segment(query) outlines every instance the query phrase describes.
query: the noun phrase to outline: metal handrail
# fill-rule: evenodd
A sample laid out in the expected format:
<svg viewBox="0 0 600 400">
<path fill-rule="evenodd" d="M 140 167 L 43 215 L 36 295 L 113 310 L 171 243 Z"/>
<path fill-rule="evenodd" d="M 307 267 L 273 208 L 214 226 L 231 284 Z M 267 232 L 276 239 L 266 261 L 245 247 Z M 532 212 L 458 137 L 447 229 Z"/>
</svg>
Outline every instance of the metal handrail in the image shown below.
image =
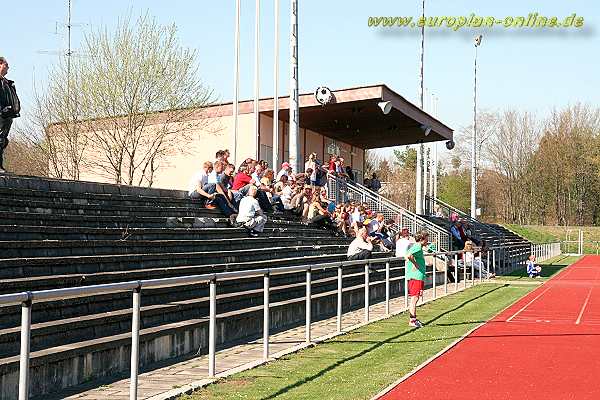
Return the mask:
<svg viewBox="0 0 600 400">
<path fill-rule="evenodd" d="M 311 342 L 311 272 L 319 270 L 337 268 L 337 327 L 338 333 L 342 331 L 343 268 L 364 265 L 365 284 L 365 322 L 369 322 L 369 289 L 372 285 L 386 283 L 385 313 L 389 314 L 390 290 L 390 263 L 404 261 L 404 257 L 389 257 L 366 260 L 347 261 L 299 266 L 294 266 L 214 273 L 156 279 L 140 280 L 107 284 L 34 291 L 0 295 L 0 305 L 21 303 L 22 314 L 21 323 L 21 340 L 19 372 L 19 400 L 27 400 L 29 393 L 29 370 L 32 303 L 39 301 L 111 293 L 122 291 L 131 291 L 133 295 L 132 324 L 130 399 L 137 399 L 139 356 L 140 318 L 142 289 L 175 286 L 183 284 L 209 282 L 209 377 L 215 377 L 216 321 L 216 285 L 218 281 L 263 276 L 264 280 L 264 303 L 263 358 L 266 362 L 269 357 L 269 280 L 271 275 L 277 275 L 302 272 L 306 272 L 306 341 Z M 453 257 L 455 277 L 459 277 L 457 257 L 464 250 L 427 253 L 433 256 L 444 256 L 446 270 L 450 267 Z M 369 282 L 369 274 L 374 264 L 385 264 L 385 281 Z M 497 247 L 486 250 L 489 269 L 490 255 L 495 273 L 497 256 L 503 253 L 504 248 Z M 429 273 L 433 278 L 433 295 L 436 299 L 436 266 Z M 404 281 L 405 307 L 408 307 L 407 285 Z M 448 286 L 447 274 L 443 272 L 446 295 Z M 475 283 L 475 271 L 471 269 L 471 284 Z M 463 266 L 465 279 L 464 288 L 466 288 L 466 266 Z M 455 279 L 455 289 L 458 290 L 458 279 Z M 406 280 L 406 275 L 399 278 Z M 483 279 L 480 272 L 479 280 Z"/>
<path fill-rule="evenodd" d="M 425 197 L 426 211 L 428 214 L 433 215 L 433 207 L 429 204 L 439 205 L 445 208 L 449 211 L 457 213 L 461 217 L 459 218 L 465 219 L 471 223 L 471 224 L 479 226 L 483 229 L 498 235 L 503 239 L 506 235 L 501 231 L 472 217 L 464 212 L 448 204 L 437 198 L 426 195 Z M 448 212 L 448 216 L 451 214 Z"/>
<path fill-rule="evenodd" d="M 407 228 L 413 233 L 424 227 L 432 236 L 430 239 L 441 249 L 451 250 L 451 238 L 449 233 L 437 225 L 426 219 L 394 203 L 388 199 L 358 183 L 340 178 L 329 173 L 328 178 L 328 185 L 329 197 L 333 199 L 337 203 L 343 203 L 347 198 L 348 193 L 360 198 L 361 201 L 368 201 L 374 203 L 376 210 L 391 215 L 398 216 L 400 220 L 393 218 L 395 222 L 391 229 L 395 232 L 399 231 L 403 228 Z"/>
</svg>

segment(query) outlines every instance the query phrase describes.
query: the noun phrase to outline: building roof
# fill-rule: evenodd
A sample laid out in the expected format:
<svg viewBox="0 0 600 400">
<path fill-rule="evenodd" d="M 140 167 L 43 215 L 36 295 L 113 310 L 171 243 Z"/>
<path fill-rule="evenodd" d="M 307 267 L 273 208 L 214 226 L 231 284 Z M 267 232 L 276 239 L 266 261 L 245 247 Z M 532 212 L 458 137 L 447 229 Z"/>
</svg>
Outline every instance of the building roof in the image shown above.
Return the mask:
<svg viewBox="0 0 600 400">
<path fill-rule="evenodd" d="M 314 131 L 336 140 L 340 140 L 357 147 L 365 149 L 385 147 L 446 140 L 453 139 L 453 130 L 449 127 L 410 102 L 383 84 L 369 86 L 332 90 L 334 101 L 324 106 L 318 103 L 313 92 L 299 95 L 300 113 L 300 127 Z M 206 110 L 209 115 L 232 115 L 232 103 L 224 103 L 210 107 Z M 289 97 L 279 97 L 279 120 L 289 120 Z M 259 112 L 273 116 L 273 98 L 264 98 L 259 101 Z M 238 108 L 240 114 L 253 113 L 253 100 L 240 101 Z M 391 102 L 392 108 L 388 114 L 383 113 L 378 104 L 387 101 Z M 427 128 L 431 128 L 426 136 Z"/>
</svg>

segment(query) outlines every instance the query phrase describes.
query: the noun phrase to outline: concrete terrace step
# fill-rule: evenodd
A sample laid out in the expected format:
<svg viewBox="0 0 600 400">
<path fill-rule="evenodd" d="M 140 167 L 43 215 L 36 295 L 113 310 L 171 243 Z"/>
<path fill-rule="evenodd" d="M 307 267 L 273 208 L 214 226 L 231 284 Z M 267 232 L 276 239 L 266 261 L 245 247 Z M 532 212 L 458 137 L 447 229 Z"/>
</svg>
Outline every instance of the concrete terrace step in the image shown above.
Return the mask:
<svg viewBox="0 0 600 400">
<path fill-rule="evenodd" d="M 109 255 L 132 254 L 168 253 L 177 253 L 193 251 L 219 251 L 223 249 L 232 250 L 249 250 L 260 249 L 270 246 L 275 240 L 280 247 L 333 244 L 349 244 L 348 239 L 329 236 L 323 231 L 320 236 L 316 235 L 309 238 L 292 236 L 272 237 L 255 237 L 243 239 L 233 238 L 194 240 L 72 240 L 0 241 L 0 255 L 1 259 L 51 257 Z M 4 276 L 0 270 L 0 277 Z"/>
<path fill-rule="evenodd" d="M 104 205 L 106 204 L 71 204 L 58 202 L 38 201 L 34 200 L 0 199 L 0 211 L 9 212 L 27 212 L 49 214 L 84 215 L 120 215 L 143 216 L 199 216 L 203 217 L 222 216 L 218 210 L 213 210 L 202 207 L 199 203 L 195 203 L 188 206 L 168 206 L 159 204 L 139 205 L 132 206 L 119 203 Z"/>
<path fill-rule="evenodd" d="M 134 227 L 118 228 L 80 227 L 50 226 L 21 225 L 0 225 L 0 240 L 126 240 L 192 240 L 212 238 L 247 238 L 247 231 L 242 228 L 227 228 L 223 227 L 207 228 L 173 227 L 135 228 Z M 268 222 L 267 226 L 264 231 L 264 236 L 287 236 L 292 235 L 310 237 L 318 232 L 324 231 L 297 223 L 293 224 L 287 224 Z"/>
<path fill-rule="evenodd" d="M 67 257 L 45 257 L 22 259 L 8 259 L 0 260 L 0 268 L 5 276 L 18 276 L 19 278 L 0 279 L 0 293 L 9 293 L 21 291 L 98 284 L 123 281 L 176 276 L 209 272 L 213 265 L 220 264 L 237 266 L 246 261 L 258 261 L 269 262 L 275 253 L 280 258 L 298 259 L 298 257 L 345 253 L 347 245 L 330 245 L 314 246 L 297 246 L 292 248 L 276 247 L 252 251 L 244 250 L 158 254 L 91 256 Z M 204 269 L 208 267 L 209 271 L 195 272 L 200 267 Z"/>
<path fill-rule="evenodd" d="M 32 324 L 31 339 L 31 350 L 37 351 L 45 348 L 68 344 L 94 337 L 96 338 L 126 332 L 131 329 L 131 308 L 125 308 L 99 313 Z M 195 295 L 175 301 L 156 304 L 144 305 L 141 310 L 141 327 L 146 328 L 189 319 L 208 317 L 208 291 L 205 284 L 202 290 L 196 290 Z M 221 282 L 217 301 L 219 313 L 233 312 L 243 308 L 262 304 L 262 287 L 259 278 L 245 279 L 245 288 L 233 282 Z M 304 273 L 295 275 L 291 283 L 289 276 L 273 276 L 270 296 L 273 303 L 297 298 L 301 299 L 305 289 Z M 20 327 L 0 329 L 0 358 L 17 355 L 19 351 Z M 313 295 L 337 289 L 337 275 L 335 270 L 328 271 L 315 271 L 312 283 Z M 351 271 L 346 270 L 345 288 L 361 283 L 364 279 L 361 266 L 355 267 L 356 277 L 348 276 Z M 401 271 L 392 269 L 392 277 L 402 275 Z M 373 273 L 373 278 L 381 279 L 384 275 L 382 270 L 379 274 Z M 144 291 L 143 296 L 151 294 Z"/>
<path fill-rule="evenodd" d="M 127 292 L 116 292 L 107 294 L 76 297 L 58 300 L 40 301 L 35 303 L 31 321 L 37 323 L 111 311 L 131 307 L 131 294 Z M 266 263 L 262 261 L 246 262 L 235 265 L 222 264 L 212 265 L 187 266 L 183 268 L 175 268 L 176 271 L 184 270 L 183 276 L 213 272 L 219 272 L 237 270 L 248 270 L 266 268 L 276 268 L 294 265 L 312 265 L 321 263 L 338 262 L 346 259 L 345 254 L 329 254 L 304 257 L 273 259 Z M 172 288 L 159 288 L 145 289 L 142 299 L 142 305 L 163 304 L 205 296 L 206 284 L 179 285 L 176 291 Z M 20 326 L 20 305 L 0 306 L 0 329 Z M 223 290 L 238 291 L 242 286 L 236 287 L 237 282 L 231 281 L 225 286 L 220 285 L 220 294 Z M 280 277 L 273 277 L 273 283 L 284 281 L 295 275 L 291 274 Z M 255 283 L 256 287 L 262 287 L 262 280 Z M 300 274 L 303 280 L 305 275 Z"/>
<path fill-rule="evenodd" d="M 141 187 L 125 185 L 82 181 L 76 181 L 64 179 L 40 177 L 4 174 L 0 176 L 0 188 L 49 192 L 60 192 L 78 194 L 86 194 L 90 193 L 97 194 L 117 195 L 128 196 L 146 196 L 153 197 L 178 198 L 183 199 L 187 198 L 187 192 L 180 190 Z"/>
</svg>

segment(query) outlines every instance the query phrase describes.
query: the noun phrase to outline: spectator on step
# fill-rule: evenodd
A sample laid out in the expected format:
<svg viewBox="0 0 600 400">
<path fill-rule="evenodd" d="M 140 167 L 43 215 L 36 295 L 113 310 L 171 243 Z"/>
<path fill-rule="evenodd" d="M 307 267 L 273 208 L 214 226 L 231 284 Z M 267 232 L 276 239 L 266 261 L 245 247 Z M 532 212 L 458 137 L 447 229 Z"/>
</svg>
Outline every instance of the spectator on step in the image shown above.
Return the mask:
<svg viewBox="0 0 600 400">
<path fill-rule="evenodd" d="M 287 162 L 283 162 L 280 170 L 277 174 L 276 176 L 276 180 L 279 181 L 282 175 L 287 175 L 289 180 L 293 180 L 293 172 L 291 167 L 289 163 Z"/>
<path fill-rule="evenodd" d="M 528 258 L 527 262 L 526 263 L 527 269 L 527 273 L 530 278 L 536 278 L 540 276 L 542 268 L 539 265 L 535 264 L 536 259 L 535 255 L 531 254 Z"/>
<path fill-rule="evenodd" d="M 386 232 L 386 225 L 384 221 L 385 218 L 383 213 L 377 213 L 375 218 L 371 220 L 367 226 L 369 236 L 377 238 L 381 241 L 386 250 L 390 250 L 393 246 L 392 242 Z"/>
<path fill-rule="evenodd" d="M 381 184 L 375 173 L 373 173 L 370 182 L 370 186 L 372 191 L 377 193 L 381 188 Z"/>
<path fill-rule="evenodd" d="M 465 244 L 463 256 L 463 260 L 464 266 L 468 268 L 473 267 L 473 270 L 479 274 L 481 274 L 484 266 L 481 258 L 476 256 L 476 251 L 473 241 L 467 240 Z"/>
<path fill-rule="evenodd" d="M 416 242 L 414 237 L 410 236 L 409 230 L 407 228 L 403 228 L 400 233 L 396 242 L 396 251 L 395 253 L 396 257 L 406 257 L 406 253 L 409 248 Z"/>
<path fill-rule="evenodd" d="M 346 166 L 345 168 L 345 172 L 347 176 L 350 181 L 354 181 L 355 179 L 354 173 L 351 166 Z"/>
<path fill-rule="evenodd" d="M 438 218 L 444 218 L 444 215 L 442 211 L 440 206 L 438 205 L 437 204 L 434 208 L 434 216 Z"/>
<path fill-rule="evenodd" d="M 208 184 L 208 177 L 213 169 L 213 164 L 209 161 L 203 162 L 203 168 L 195 174 L 190 180 L 188 188 L 188 193 L 191 199 L 198 199 L 207 208 L 218 208 L 228 217 L 235 214 L 235 210 L 228 203 L 228 202 L 223 195 L 219 193 L 215 193 L 216 189 L 214 184 Z"/>
<path fill-rule="evenodd" d="M 292 198 L 291 203 L 292 211 L 295 215 L 299 216 L 304 220 L 308 220 L 308 214 L 310 203 L 312 199 L 312 192 L 311 188 L 307 186 L 305 187 L 300 186 L 296 186 L 296 192 Z"/>
<path fill-rule="evenodd" d="M 240 201 L 239 212 L 236 221 L 242 224 L 248 231 L 248 235 L 252 237 L 257 237 L 262 232 L 267 221 L 267 219 L 262 210 L 256 198 L 258 192 L 258 188 L 252 184 L 248 189 L 247 195 Z"/>
<path fill-rule="evenodd" d="M 461 234 L 460 226 L 461 224 L 460 220 L 456 220 L 453 224 L 450 230 L 450 232 L 452 236 L 453 243 L 455 248 L 459 249 L 463 249 L 465 241 L 464 243 L 463 237 Z"/>
<path fill-rule="evenodd" d="M 318 192 L 313 192 L 312 198 L 309 207 L 308 215 L 307 216 L 309 224 L 335 231 L 333 221 L 331 220 L 329 212 L 324 208 L 320 200 L 320 196 Z"/>
<path fill-rule="evenodd" d="M 356 237 L 349 246 L 347 253 L 347 258 L 349 261 L 358 260 L 363 260 L 370 259 L 372 255 L 373 247 L 373 243 L 372 245 L 373 238 L 368 235 L 367 229 L 364 227 L 359 229 L 358 233 Z"/>
<path fill-rule="evenodd" d="M 314 152 L 309 155 L 309 156 L 306 162 L 305 163 L 305 172 L 309 177 L 310 185 L 314 187 L 315 186 L 317 186 L 317 171 L 318 167 L 316 159 L 317 154 Z"/>
</svg>

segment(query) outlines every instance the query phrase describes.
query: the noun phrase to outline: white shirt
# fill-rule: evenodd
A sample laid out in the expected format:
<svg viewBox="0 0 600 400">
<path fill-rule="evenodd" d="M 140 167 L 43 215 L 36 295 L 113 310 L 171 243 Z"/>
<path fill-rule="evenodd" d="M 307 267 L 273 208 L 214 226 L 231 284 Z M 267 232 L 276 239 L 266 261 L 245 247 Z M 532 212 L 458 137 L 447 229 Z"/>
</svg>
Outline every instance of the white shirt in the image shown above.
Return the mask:
<svg viewBox="0 0 600 400">
<path fill-rule="evenodd" d="M 317 173 L 317 166 L 315 161 L 312 161 L 310 160 L 305 163 L 305 173 L 308 168 L 312 169 L 312 172 L 310 176 L 310 180 L 312 181 L 316 181 Z"/>
<path fill-rule="evenodd" d="M 220 182 L 220 179 L 222 175 L 222 173 L 218 175 L 214 169 L 209 175 L 208 173 L 208 183 L 211 184 L 216 184 Z"/>
<path fill-rule="evenodd" d="M 347 254 L 348 257 L 359 253 L 363 250 L 367 250 L 372 251 L 373 247 L 372 243 L 366 241 L 361 238 L 363 237 L 358 237 L 353 240 L 349 246 Z"/>
<path fill-rule="evenodd" d="M 406 257 L 406 251 L 416 242 L 411 238 L 406 238 L 402 237 L 397 240 L 396 245 L 396 254 L 395 252 L 396 257 Z"/>
<path fill-rule="evenodd" d="M 208 174 L 202 169 L 195 174 L 193 176 L 190 180 L 188 186 L 188 192 L 190 195 L 196 190 L 198 186 L 203 187 L 208 183 Z"/>
<path fill-rule="evenodd" d="M 293 196 L 293 192 L 292 188 L 288 185 L 285 185 L 281 193 L 280 198 L 283 204 L 284 204 L 284 208 L 289 210 L 293 208 L 290 203 Z"/>
<path fill-rule="evenodd" d="M 238 209 L 239 210 L 237 218 L 237 222 L 246 222 L 254 218 L 257 214 L 261 212 L 261 209 L 257 199 L 251 196 L 245 196 L 240 202 Z"/>
<path fill-rule="evenodd" d="M 351 215 L 351 223 L 357 222 L 360 223 L 363 221 L 363 217 L 358 209 L 359 208 L 355 208 Z"/>
</svg>

